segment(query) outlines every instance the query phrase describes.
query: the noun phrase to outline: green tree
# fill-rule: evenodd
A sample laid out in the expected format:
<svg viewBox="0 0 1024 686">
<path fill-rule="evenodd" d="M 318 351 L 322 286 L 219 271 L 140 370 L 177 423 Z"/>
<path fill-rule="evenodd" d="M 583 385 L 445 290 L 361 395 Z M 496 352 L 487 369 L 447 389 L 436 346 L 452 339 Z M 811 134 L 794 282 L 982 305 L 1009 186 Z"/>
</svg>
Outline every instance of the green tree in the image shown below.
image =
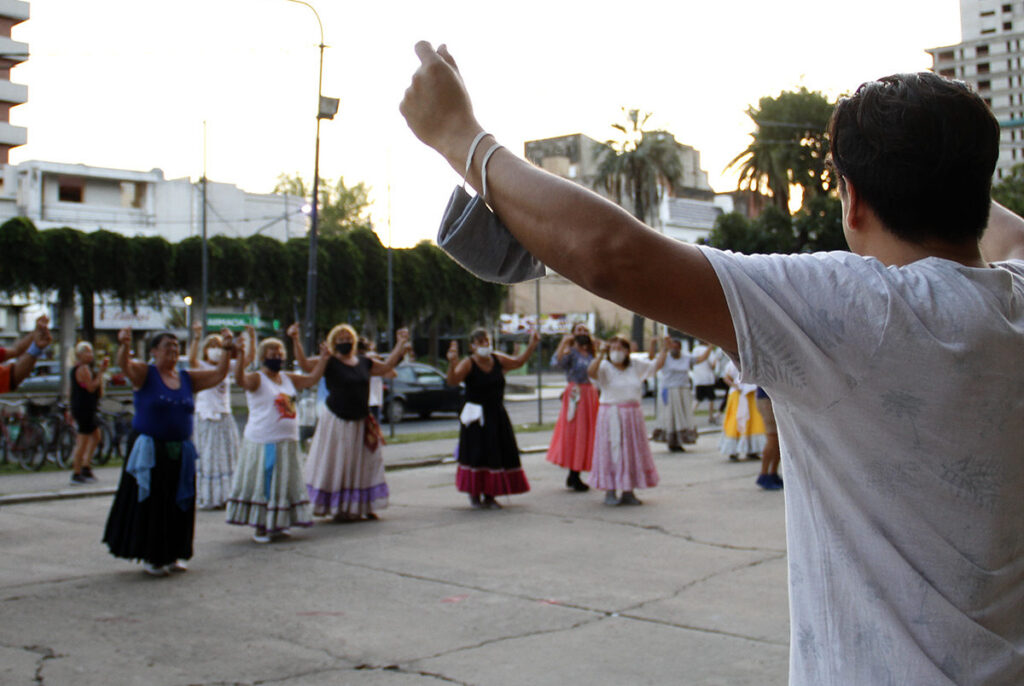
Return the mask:
<svg viewBox="0 0 1024 686">
<path fill-rule="evenodd" d="M 362 181 L 350 187 L 346 185 L 342 176 L 336 183 L 326 178 L 320 178 L 320 198 L 318 220 L 318 235 L 329 235 L 348 232 L 357 228 L 373 228 L 368 213 L 370 205 L 369 194 L 370 189 Z M 286 193 L 306 198 L 311 195 L 311 184 L 307 184 L 301 176 L 297 174 L 280 174 L 273 189 L 274 193 Z"/>
<path fill-rule="evenodd" d="M 0 226 L 0 291 L 10 294 L 27 292 L 35 285 L 43 263 L 42 242 L 38 232 L 32 222 L 22 216 L 8 220 Z"/>
<path fill-rule="evenodd" d="M 822 93 L 801 87 L 798 91 L 783 91 L 776 97 L 766 96 L 761 98 L 757 106 L 748 108 L 747 113 L 755 125 L 751 142 L 746 149 L 730 162 L 729 167 L 739 167 L 739 187 L 754 190 L 768 190 L 777 208 L 788 210 L 792 186 L 798 186 L 802 189 L 804 200 L 826 194 L 833 184 L 826 162 L 828 148 L 827 127 L 834 105 Z"/>
<path fill-rule="evenodd" d="M 1001 204 L 1014 213 L 1024 216 L 1024 164 L 1013 165 L 1009 175 L 994 184 L 992 190 L 992 197 Z"/>
<path fill-rule="evenodd" d="M 670 133 L 662 131 L 645 131 L 644 127 L 651 115 L 635 109 L 625 110 L 626 124 L 613 123 L 612 127 L 620 133 L 619 138 L 605 142 L 607 147 L 600 160 L 594 182 L 595 188 L 603 188 L 618 204 L 631 210 L 634 217 L 646 224 L 657 209 L 664 193 L 671 195 L 674 187 L 679 185 L 683 172 L 680 152 L 683 148 Z M 643 347 L 644 331 L 644 318 L 634 313 L 631 337 Z"/>
</svg>

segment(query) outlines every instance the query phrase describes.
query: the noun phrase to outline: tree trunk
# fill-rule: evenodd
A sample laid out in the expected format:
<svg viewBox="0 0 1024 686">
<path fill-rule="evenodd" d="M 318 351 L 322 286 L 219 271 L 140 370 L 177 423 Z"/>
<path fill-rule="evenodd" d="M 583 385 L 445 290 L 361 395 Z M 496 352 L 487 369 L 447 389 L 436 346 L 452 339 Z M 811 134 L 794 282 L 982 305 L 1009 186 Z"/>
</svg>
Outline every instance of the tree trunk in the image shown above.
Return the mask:
<svg viewBox="0 0 1024 686">
<path fill-rule="evenodd" d="M 81 316 L 83 335 L 83 339 L 95 343 L 95 337 L 94 303 L 95 297 L 92 291 L 80 292 L 81 302 Z"/>
<path fill-rule="evenodd" d="M 70 384 L 68 370 L 69 351 L 73 350 L 75 344 L 76 324 L 74 291 L 69 289 L 68 291 L 60 291 L 58 295 L 59 337 L 60 344 L 58 353 L 60 365 L 60 388 L 61 396 L 68 401 L 70 397 Z"/>
</svg>

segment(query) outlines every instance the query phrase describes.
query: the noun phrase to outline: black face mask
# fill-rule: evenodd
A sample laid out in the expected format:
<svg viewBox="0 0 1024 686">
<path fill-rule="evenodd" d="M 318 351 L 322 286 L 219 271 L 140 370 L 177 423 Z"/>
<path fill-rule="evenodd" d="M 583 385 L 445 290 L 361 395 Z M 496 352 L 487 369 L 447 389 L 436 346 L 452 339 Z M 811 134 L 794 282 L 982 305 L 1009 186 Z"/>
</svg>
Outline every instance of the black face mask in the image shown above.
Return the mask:
<svg viewBox="0 0 1024 686">
<path fill-rule="evenodd" d="M 576 334 L 575 337 L 575 341 L 578 346 L 584 346 L 590 344 L 590 339 L 589 335 L 583 334 Z"/>
<path fill-rule="evenodd" d="M 346 355 L 350 354 L 353 348 L 353 343 L 349 342 L 343 342 L 335 345 L 335 349 L 338 353 L 342 355 Z"/>
<path fill-rule="evenodd" d="M 275 373 L 280 372 L 283 366 L 284 360 L 279 358 L 268 358 L 263 361 L 263 365 L 270 371 Z"/>
</svg>

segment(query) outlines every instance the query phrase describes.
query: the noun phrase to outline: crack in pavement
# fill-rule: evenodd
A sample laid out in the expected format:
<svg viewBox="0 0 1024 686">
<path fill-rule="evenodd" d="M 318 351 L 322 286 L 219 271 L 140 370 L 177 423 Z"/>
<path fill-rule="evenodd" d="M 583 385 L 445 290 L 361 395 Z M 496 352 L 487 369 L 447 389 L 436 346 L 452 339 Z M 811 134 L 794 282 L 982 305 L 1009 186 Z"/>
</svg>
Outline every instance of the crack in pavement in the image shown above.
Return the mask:
<svg viewBox="0 0 1024 686">
<path fill-rule="evenodd" d="M 33 682 L 41 686 L 45 683 L 42 672 L 46 661 L 57 658 L 63 657 L 63 655 L 57 653 L 51 648 L 46 646 L 32 645 L 25 646 L 0 643 L 0 646 L 13 650 L 19 650 L 36 654 L 37 656 L 36 665 Z"/>
<path fill-rule="evenodd" d="M 438 673 L 404 668 L 399 665 L 376 666 L 376 665 L 363 664 L 355 667 L 356 670 L 377 671 L 385 671 L 416 676 L 421 676 L 434 679 L 448 683 L 452 683 L 461 686 L 472 686 L 469 684 Z"/>
</svg>

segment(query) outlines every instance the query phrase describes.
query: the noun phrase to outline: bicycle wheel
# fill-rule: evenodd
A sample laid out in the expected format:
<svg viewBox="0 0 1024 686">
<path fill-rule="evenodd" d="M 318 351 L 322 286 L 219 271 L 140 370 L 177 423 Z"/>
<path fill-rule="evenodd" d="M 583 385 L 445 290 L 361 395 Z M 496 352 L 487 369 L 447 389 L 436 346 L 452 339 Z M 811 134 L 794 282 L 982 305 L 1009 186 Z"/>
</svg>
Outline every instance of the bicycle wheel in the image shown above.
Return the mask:
<svg viewBox="0 0 1024 686">
<path fill-rule="evenodd" d="M 41 469 L 46 460 L 47 448 L 45 441 L 45 434 L 42 424 L 35 420 L 25 420 L 22 425 L 13 449 L 15 455 L 24 470 L 37 471 Z"/>
<path fill-rule="evenodd" d="M 52 454 L 59 467 L 66 469 L 72 467 L 72 457 L 77 437 L 77 433 L 72 427 L 61 421 L 58 427 Z"/>
<path fill-rule="evenodd" d="M 123 459 L 128 459 L 128 445 L 132 427 L 133 414 L 129 412 L 121 412 L 116 415 L 114 419 L 114 435 L 113 448 L 116 455 Z"/>
<path fill-rule="evenodd" d="M 98 419 L 97 424 L 100 431 L 100 440 L 92 459 L 92 464 L 102 465 L 106 464 L 110 459 L 113 448 L 113 439 L 111 426 L 105 419 Z"/>
</svg>

